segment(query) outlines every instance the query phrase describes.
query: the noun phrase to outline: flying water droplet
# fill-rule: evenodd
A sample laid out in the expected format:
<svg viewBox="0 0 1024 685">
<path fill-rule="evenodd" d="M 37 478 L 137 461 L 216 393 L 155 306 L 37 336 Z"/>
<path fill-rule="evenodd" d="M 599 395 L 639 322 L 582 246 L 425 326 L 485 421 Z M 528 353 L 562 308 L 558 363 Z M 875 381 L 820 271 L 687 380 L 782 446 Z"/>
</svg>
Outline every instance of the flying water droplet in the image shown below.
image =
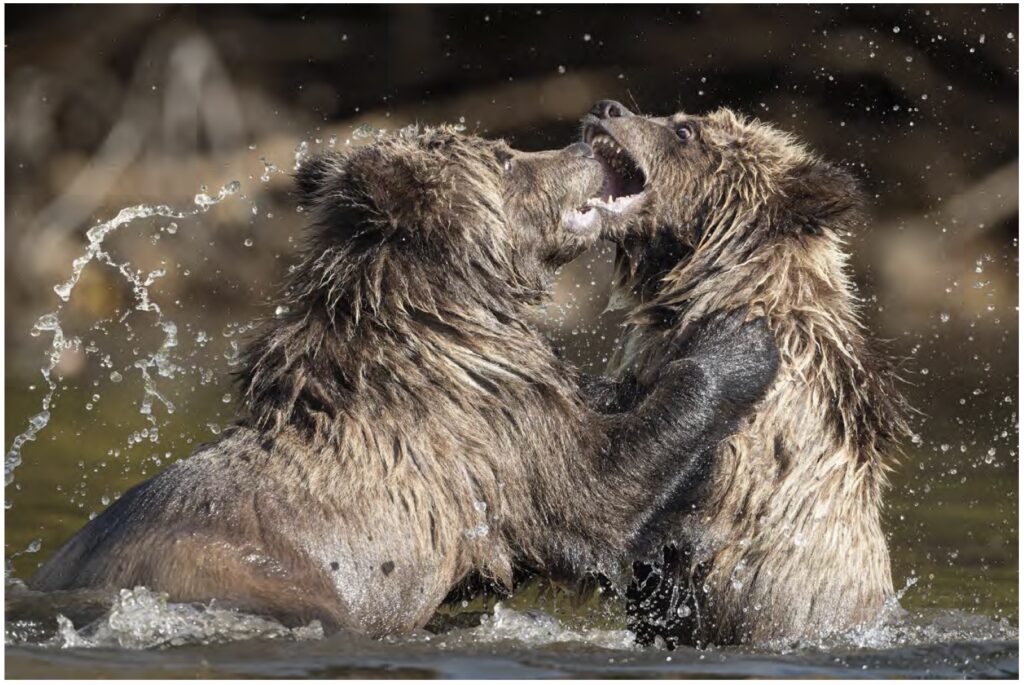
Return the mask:
<svg viewBox="0 0 1024 685">
<path fill-rule="evenodd" d="M 362 124 L 353 129 L 352 138 L 357 140 L 361 140 L 373 137 L 379 134 L 380 130 L 369 124 Z"/>
<path fill-rule="evenodd" d="M 14 479 L 14 471 L 22 462 L 21 451 L 25 443 L 33 439 L 50 421 L 50 406 L 58 387 L 53 375 L 66 350 L 80 349 L 81 340 L 66 337 L 61 326 L 61 316 L 64 304 L 68 302 L 87 265 L 95 261 L 111 267 L 121 274 L 132 288 L 136 301 L 135 309 L 155 314 L 157 318 L 156 324 L 165 334 L 164 342 L 155 354 L 133 364 L 141 371 L 145 385 L 145 395 L 140 408 L 142 414 L 151 415 L 152 398 L 159 399 L 170 414 L 174 410 L 173 405 L 164 399 L 156 389 L 148 370 L 154 366 L 160 376 L 172 377 L 177 368 L 170 358 L 170 350 L 177 345 L 176 326 L 165 319 L 158 305 L 150 300 L 147 287 L 165 274 L 164 268 L 151 271 L 143 280 L 128 262 L 118 263 L 104 249 L 104 241 L 118 229 L 139 219 L 158 217 L 180 220 L 207 211 L 210 207 L 239 192 L 242 184 L 232 180 L 211 197 L 204 186 L 194 199 L 196 208 L 179 212 L 165 205 L 137 205 L 123 208 L 110 220 L 96 224 L 86 232 L 87 245 L 84 252 L 72 261 L 71 275 L 62 283 L 55 285 L 53 289 L 60 301 L 57 309 L 40 317 L 29 331 L 35 338 L 45 331 L 53 334 L 45 365 L 40 370 L 47 384 L 41 410 L 30 419 L 28 427 L 12 440 L 5 459 L 5 484 L 10 485 Z M 170 233 L 177 232 L 177 224 L 172 222 L 163 229 Z M 113 382 L 120 382 L 122 376 L 116 371 L 109 376 Z M 157 435 L 155 419 L 151 418 L 151 436 Z M 4 506 L 11 507 L 9 499 Z"/>
</svg>

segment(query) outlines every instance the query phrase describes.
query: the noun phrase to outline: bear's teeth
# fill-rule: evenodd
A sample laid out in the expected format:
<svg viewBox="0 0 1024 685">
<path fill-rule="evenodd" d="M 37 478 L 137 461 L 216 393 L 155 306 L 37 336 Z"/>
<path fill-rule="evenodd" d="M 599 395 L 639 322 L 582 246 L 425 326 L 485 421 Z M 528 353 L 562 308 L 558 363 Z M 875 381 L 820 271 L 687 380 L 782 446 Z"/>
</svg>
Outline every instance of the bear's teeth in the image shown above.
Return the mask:
<svg viewBox="0 0 1024 685">
<path fill-rule="evenodd" d="M 638 193 L 632 195 L 622 196 L 615 198 L 610 196 L 606 199 L 602 198 L 591 198 L 586 205 L 617 214 L 622 214 L 634 206 L 644 193 Z"/>
</svg>

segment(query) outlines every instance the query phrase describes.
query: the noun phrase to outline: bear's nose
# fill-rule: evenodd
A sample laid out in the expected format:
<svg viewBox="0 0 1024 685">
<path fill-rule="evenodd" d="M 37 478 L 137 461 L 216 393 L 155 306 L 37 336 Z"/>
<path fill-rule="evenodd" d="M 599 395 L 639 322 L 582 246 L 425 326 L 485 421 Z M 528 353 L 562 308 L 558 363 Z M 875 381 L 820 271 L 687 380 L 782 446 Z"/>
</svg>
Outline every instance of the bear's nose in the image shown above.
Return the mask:
<svg viewBox="0 0 1024 685">
<path fill-rule="evenodd" d="M 569 155 L 576 157 L 593 158 L 594 154 L 593 150 L 589 144 L 582 142 L 578 142 L 568 146 L 565 150 Z"/>
<path fill-rule="evenodd" d="M 631 116 L 632 114 L 624 105 L 614 100 L 606 100 L 597 101 L 590 111 L 590 113 L 601 119 L 607 119 Z"/>
</svg>

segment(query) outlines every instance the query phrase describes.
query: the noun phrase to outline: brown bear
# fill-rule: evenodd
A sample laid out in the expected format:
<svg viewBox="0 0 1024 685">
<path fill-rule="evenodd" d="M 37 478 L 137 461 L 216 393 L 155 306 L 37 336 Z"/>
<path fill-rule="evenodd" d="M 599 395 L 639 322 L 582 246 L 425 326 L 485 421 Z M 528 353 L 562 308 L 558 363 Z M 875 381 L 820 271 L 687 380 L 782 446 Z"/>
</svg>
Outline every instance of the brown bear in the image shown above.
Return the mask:
<svg viewBox="0 0 1024 685">
<path fill-rule="evenodd" d="M 603 415 L 589 405 L 620 389 L 596 379 L 582 383 L 527 321 L 528 309 L 543 296 L 555 268 L 598 239 L 595 212 L 584 203 L 602 188 L 606 175 L 587 144 L 576 144 L 558 152 L 524 153 L 443 127 L 390 134 L 345 153 L 325 154 L 303 165 L 297 178 L 302 204 L 315 220 L 273 317 L 248 347 L 240 377 L 244 412 L 237 425 L 156 477 L 132 489 L 74 536 L 29 582 L 34 590 L 147 586 L 180 601 L 212 600 L 294 625 L 318 619 L 329 629 L 345 628 L 376 636 L 422 627 L 453 588 L 472 574 L 507 587 L 521 568 L 573 580 L 592 572 L 610 572 L 637 553 L 648 521 L 699 481 L 712 447 L 759 398 L 774 376 L 777 358 L 766 327 L 735 316 L 713 319 L 628 412 Z"/>
<path fill-rule="evenodd" d="M 894 597 L 888 549 L 880 517 L 893 443 L 905 433 L 904 407 L 891 363 L 877 350 L 860 320 L 856 296 L 846 266 L 845 236 L 857 225 L 861 196 L 851 175 L 813 155 L 792 136 L 724 109 L 702 116 L 680 113 L 665 117 L 636 116 L 616 101 L 601 101 L 583 121 L 583 137 L 611 172 L 609 199 L 598 203 L 606 236 L 617 242 L 616 298 L 628 303 L 627 329 L 612 370 L 635 373 L 642 384 L 653 380 L 702 316 L 742 308 L 766 316 L 782 357 L 779 375 L 758 408 L 720 448 L 696 509 L 662 521 L 669 545 L 662 560 L 637 567 L 638 579 L 628 593 L 632 624 L 642 640 L 682 644 L 727 644 L 816 636 L 844 630 L 876 618 Z"/>
</svg>

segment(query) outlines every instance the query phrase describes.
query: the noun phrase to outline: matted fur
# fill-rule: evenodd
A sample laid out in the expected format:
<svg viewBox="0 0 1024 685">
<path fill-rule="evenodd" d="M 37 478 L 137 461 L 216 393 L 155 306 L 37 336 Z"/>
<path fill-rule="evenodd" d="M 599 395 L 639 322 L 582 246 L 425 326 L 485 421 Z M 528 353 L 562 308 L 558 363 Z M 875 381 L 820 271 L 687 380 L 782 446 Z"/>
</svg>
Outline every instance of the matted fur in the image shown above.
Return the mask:
<svg viewBox="0 0 1024 685">
<path fill-rule="evenodd" d="M 300 201 L 313 219 L 297 266 L 287 280 L 278 310 L 247 348 L 240 377 L 244 414 L 219 440 L 130 491 L 77 534 L 29 583 L 36 589 L 149 586 L 179 601 L 216 600 L 297 624 L 317 618 L 328 626 L 378 635 L 422 627 L 453 587 L 472 573 L 508 589 L 518 568 L 574 580 L 594 571 L 611 574 L 636 551 L 647 522 L 671 495 L 698 481 L 700 460 L 768 386 L 775 368 L 766 327 L 726 318 L 708 325 L 688 359 L 668 368 L 654 390 L 630 413 L 603 416 L 591 409 L 571 367 L 557 359 L 545 338 L 527 323 L 528 308 L 544 293 L 554 269 L 596 239 L 563 229 L 561 217 L 599 189 L 604 174 L 586 146 L 529 154 L 445 128 L 389 134 L 353 151 L 314 158 L 299 171 Z M 741 357 L 749 349 L 758 352 L 742 372 L 718 373 L 723 350 Z M 662 448 L 661 441 L 689 446 L 683 455 Z"/>
<path fill-rule="evenodd" d="M 610 231 L 619 240 L 617 297 L 630 307 L 624 343 L 612 364 L 615 372 L 632 371 L 644 381 L 670 360 L 675 343 L 702 315 L 744 307 L 767 318 L 782 358 L 779 376 L 755 411 L 722 446 L 697 512 L 666 522 L 667 536 L 681 545 L 670 552 L 663 578 L 653 573 L 632 591 L 634 625 L 646 640 L 660 636 L 675 644 L 732 643 L 820 635 L 843 630 L 877 617 L 893 595 L 889 555 L 881 521 L 882 497 L 897 437 L 904 433 L 903 402 L 892 365 L 880 355 L 861 323 L 855 291 L 848 275 L 844 236 L 857 226 L 860 195 L 851 176 L 815 157 L 790 135 L 723 109 L 702 117 L 680 114 L 663 118 L 634 116 L 619 105 L 619 117 L 586 120 L 607 132 L 631 155 L 647 176 L 646 201 L 626 227 Z M 683 143 L 675 130 L 686 123 L 693 135 Z"/>
</svg>

